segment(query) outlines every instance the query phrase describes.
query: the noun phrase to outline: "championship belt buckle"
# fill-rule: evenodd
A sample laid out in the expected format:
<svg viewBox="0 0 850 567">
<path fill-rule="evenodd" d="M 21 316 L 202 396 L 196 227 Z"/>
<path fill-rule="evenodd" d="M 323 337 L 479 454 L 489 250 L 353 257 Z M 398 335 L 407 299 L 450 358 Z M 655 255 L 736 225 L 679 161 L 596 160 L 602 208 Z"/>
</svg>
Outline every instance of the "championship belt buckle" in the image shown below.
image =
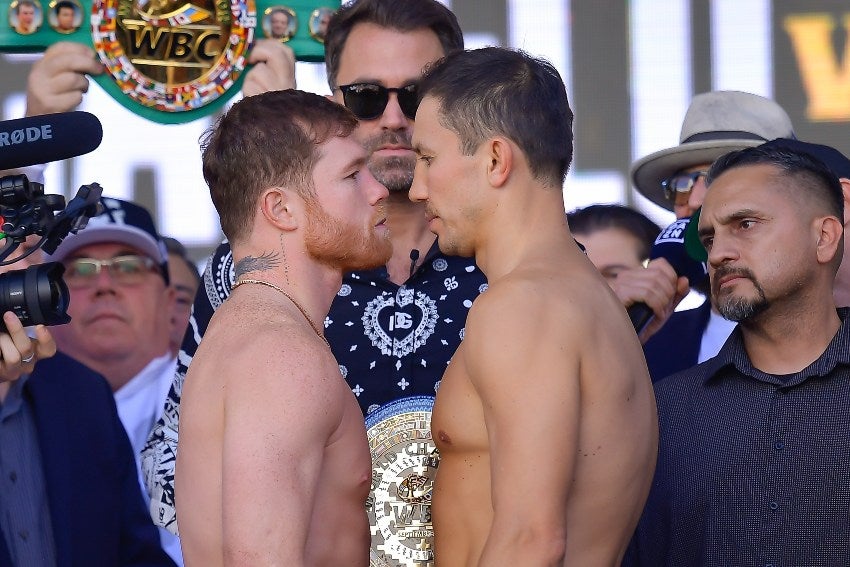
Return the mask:
<svg viewBox="0 0 850 567">
<path fill-rule="evenodd" d="M 371 536 L 370 567 L 434 567 L 433 539 L 434 533 L 431 518 L 431 496 L 439 457 L 431 436 L 430 425 L 434 397 L 418 396 L 401 399 L 387 404 L 368 415 L 366 421 L 367 435 L 373 463 L 371 490 L 367 503 L 367 514 L 369 519 Z"/>
<path fill-rule="evenodd" d="M 59 41 L 74 41 L 93 47 L 106 71 L 93 78 L 116 100 L 133 112 L 152 121 L 169 124 L 188 122 L 214 113 L 240 90 L 246 68 L 246 58 L 257 37 L 272 37 L 291 46 L 300 61 L 320 61 L 324 60 L 324 34 L 331 15 L 340 4 L 339 0 L 286 0 L 285 6 L 273 0 L 0 0 L 0 52 L 38 52 Z"/>
</svg>

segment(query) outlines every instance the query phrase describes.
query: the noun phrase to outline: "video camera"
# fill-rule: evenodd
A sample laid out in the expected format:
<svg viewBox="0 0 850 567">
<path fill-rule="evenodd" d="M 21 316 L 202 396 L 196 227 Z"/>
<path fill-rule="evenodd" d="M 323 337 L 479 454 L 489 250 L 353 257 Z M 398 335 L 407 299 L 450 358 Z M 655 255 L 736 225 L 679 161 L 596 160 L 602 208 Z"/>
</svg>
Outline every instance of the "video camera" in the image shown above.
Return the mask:
<svg viewBox="0 0 850 567">
<path fill-rule="evenodd" d="M 25 174 L 0 176 L 0 238 L 6 242 L 0 250 L 0 266 L 10 265 L 41 249 L 49 254 L 54 252 L 65 237 L 84 228 L 89 219 L 100 212 L 99 200 L 103 189 L 96 183 L 81 186 L 76 195 L 66 206 L 62 195 L 45 195 L 43 184 L 30 181 Z M 101 143 L 103 129 L 95 116 L 84 112 L 68 112 L 0 122 L 0 170 L 13 169 L 77 156 L 92 151 Z M 64 324 L 70 321 L 67 311 L 69 300 L 69 291 L 62 277 L 64 266 L 57 262 L 49 262 L 0 274 L 0 312 L 13 311 L 25 326 L 41 324 L 50 325 Z M 40 236 L 38 243 L 28 251 L 7 260 L 31 234 Z M 0 319 L 0 330 L 5 330 L 5 326 Z"/>
</svg>

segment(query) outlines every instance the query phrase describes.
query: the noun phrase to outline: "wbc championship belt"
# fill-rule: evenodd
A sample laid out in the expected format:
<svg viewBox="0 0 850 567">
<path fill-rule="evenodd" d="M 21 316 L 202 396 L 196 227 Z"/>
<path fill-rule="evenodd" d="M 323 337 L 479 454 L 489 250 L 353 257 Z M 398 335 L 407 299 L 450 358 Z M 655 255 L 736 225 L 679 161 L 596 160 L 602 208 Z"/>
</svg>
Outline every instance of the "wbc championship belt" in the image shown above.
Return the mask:
<svg viewBox="0 0 850 567">
<path fill-rule="evenodd" d="M 272 37 L 291 46 L 300 61 L 322 61 L 324 57 L 324 36 L 328 21 L 341 0 L 0 0 L 0 52 L 38 52 L 59 41 L 74 41 L 93 47 L 106 71 L 94 78 L 110 95 L 136 114 L 160 123 L 184 123 L 213 113 L 240 89 L 244 76 L 247 55 L 256 38 Z"/>
<path fill-rule="evenodd" d="M 431 437 L 430 426 L 433 397 L 421 396 L 401 399 L 385 405 L 368 415 L 366 421 L 367 433 L 373 464 L 371 490 L 367 503 L 371 534 L 370 567 L 394 567 L 403 566 L 434 567 L 433 530 L 431 519 L 431 495 L 439 456 Z"/>
</svg>

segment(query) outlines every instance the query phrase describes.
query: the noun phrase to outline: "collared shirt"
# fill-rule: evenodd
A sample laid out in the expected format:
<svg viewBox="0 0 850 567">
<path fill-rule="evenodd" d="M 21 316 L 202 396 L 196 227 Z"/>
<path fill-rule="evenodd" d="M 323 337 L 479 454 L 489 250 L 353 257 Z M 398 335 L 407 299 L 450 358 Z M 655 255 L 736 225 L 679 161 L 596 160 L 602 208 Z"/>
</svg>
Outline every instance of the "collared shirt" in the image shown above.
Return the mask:
<svg viewBox="0 0 850 567">
<path fill-rule="evenodd" d="M 741 331 L 737 327 L 716 357 L 655 384 L 660 426 L 659 457 L 650 496 L 624 565 L 662 565 L 850 566 L 850 332 L 847 320 L 848 308 L 838 309 L 842 324 L 823 354 L 803 371 L 783 376 L 770 375 L 754 368 L 744 348 Z"/>
<path fill-rule="evenodd" d="M 47 567 L 56 565 L 55 548 L 38 436 L 32 409 L 23 393 L 23 388 L 30 375 L 25 375 L 11 384 L 8 393 L 0 405 L 0 523 L 13 563 L 18 567 Z"/>
<path fill-rule="evenodd" d="M 736 326 L 736 322 L 730 321 L 721 316 L 719 313 L 712 309 L 710 312 L 708 322 L 701 338 L 699 354 L 697 362 L 703 362 L 717 355 Z"/>
<path fill-rule="evenodd" d="M 119 417 L 129 438 L 137 466 L 142 493 L 147 497 L 147 489 L 141 471 L 140 454 L 157 420 L 161 417 L 165 400 L 173 379 L 176 366 L 176 359 L 169 351 L 165 354 L 153 359 L 135 376 L 114 393 L 114 397 Z M 178 566 L 182 567 L 183 561 L 180 540 L 173 534 L 158 526 L 161 545 Z"/>
<path fill-rule="evenodd" d="M 389 281 L 386 268 L 347 274 L 325 321 L 326 333 L 343 374 L 364 412 L 399 398 L 420 395 L 433 396 L 447 364 L 463 337 L 466 315 L 476 296 L 488 287 L 484 276 L 471 259 L 444 257 L 435 243 L 420 265 L 401 287 Z M 157 422 L 142 452 L 143 478 L 151 496 L 151 514 L 156 524 L 178 534 L 173 487 L 179 426 L 179 404 L 186 372 L 214 312 L 230 294 L 235 277 L 232 253 L 226 241 L 220 245 L 209 259 L 203 277 L 203 285 L 196 296 L 187 330 L 178 357 L 177 370 L 161 417 Z"/>
<path fill-rule="evenodd" d="M 114 393 L 118 414 L 127 433 L 137 462 L 141 459 L 139 455 L 152 428 L 162 412 L 164 402 L 173 379 L 176 366 L 176 358 L 170 352 L 153 359 L 136 375 Z"/>
</svg>

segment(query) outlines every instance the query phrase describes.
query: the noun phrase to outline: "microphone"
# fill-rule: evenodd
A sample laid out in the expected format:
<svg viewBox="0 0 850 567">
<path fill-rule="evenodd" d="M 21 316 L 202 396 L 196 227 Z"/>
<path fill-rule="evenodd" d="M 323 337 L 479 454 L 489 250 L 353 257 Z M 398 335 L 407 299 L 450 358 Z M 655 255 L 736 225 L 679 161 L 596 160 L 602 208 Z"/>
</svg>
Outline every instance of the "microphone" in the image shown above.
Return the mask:
<svg viewBox="0 0 850 567">
<path fill-rule="evenodd" d="M 650 253 L 650 259 L 663 258 L 672 266 L 677 276 L 686 276 L 692 285 L 697 282 L 702 281 L 707 275 L 706 265 L 692 258 L 687 252 L 684 242 L 686 229 L 691 219 L 684 218 L 677 220 L 662 231 L 655 240 Z M 643 302 L 637 302 L 628 307 L 627 311 L 630 319 L 638 335 L 645 328 L 653 316 L 653 310 Z"/>
<path fill-rule="evenodd" d="M 18 168 L 71 158 L 91 152 L 100 145 L 103 135 L 101 123 L 93 114 L 81 111 L 49 114 L 4 121 L 0 121 L 0 170 Z"/>
<path fill-rule="evenodd" d="M 410 273 L 409 277 L 412 277 L 415 271 L 416 263 L 419 257 L 420 253 L 418 249 L 412 249 L 409 256 L 411 261 L 410 269 Z"/>
</svg>

